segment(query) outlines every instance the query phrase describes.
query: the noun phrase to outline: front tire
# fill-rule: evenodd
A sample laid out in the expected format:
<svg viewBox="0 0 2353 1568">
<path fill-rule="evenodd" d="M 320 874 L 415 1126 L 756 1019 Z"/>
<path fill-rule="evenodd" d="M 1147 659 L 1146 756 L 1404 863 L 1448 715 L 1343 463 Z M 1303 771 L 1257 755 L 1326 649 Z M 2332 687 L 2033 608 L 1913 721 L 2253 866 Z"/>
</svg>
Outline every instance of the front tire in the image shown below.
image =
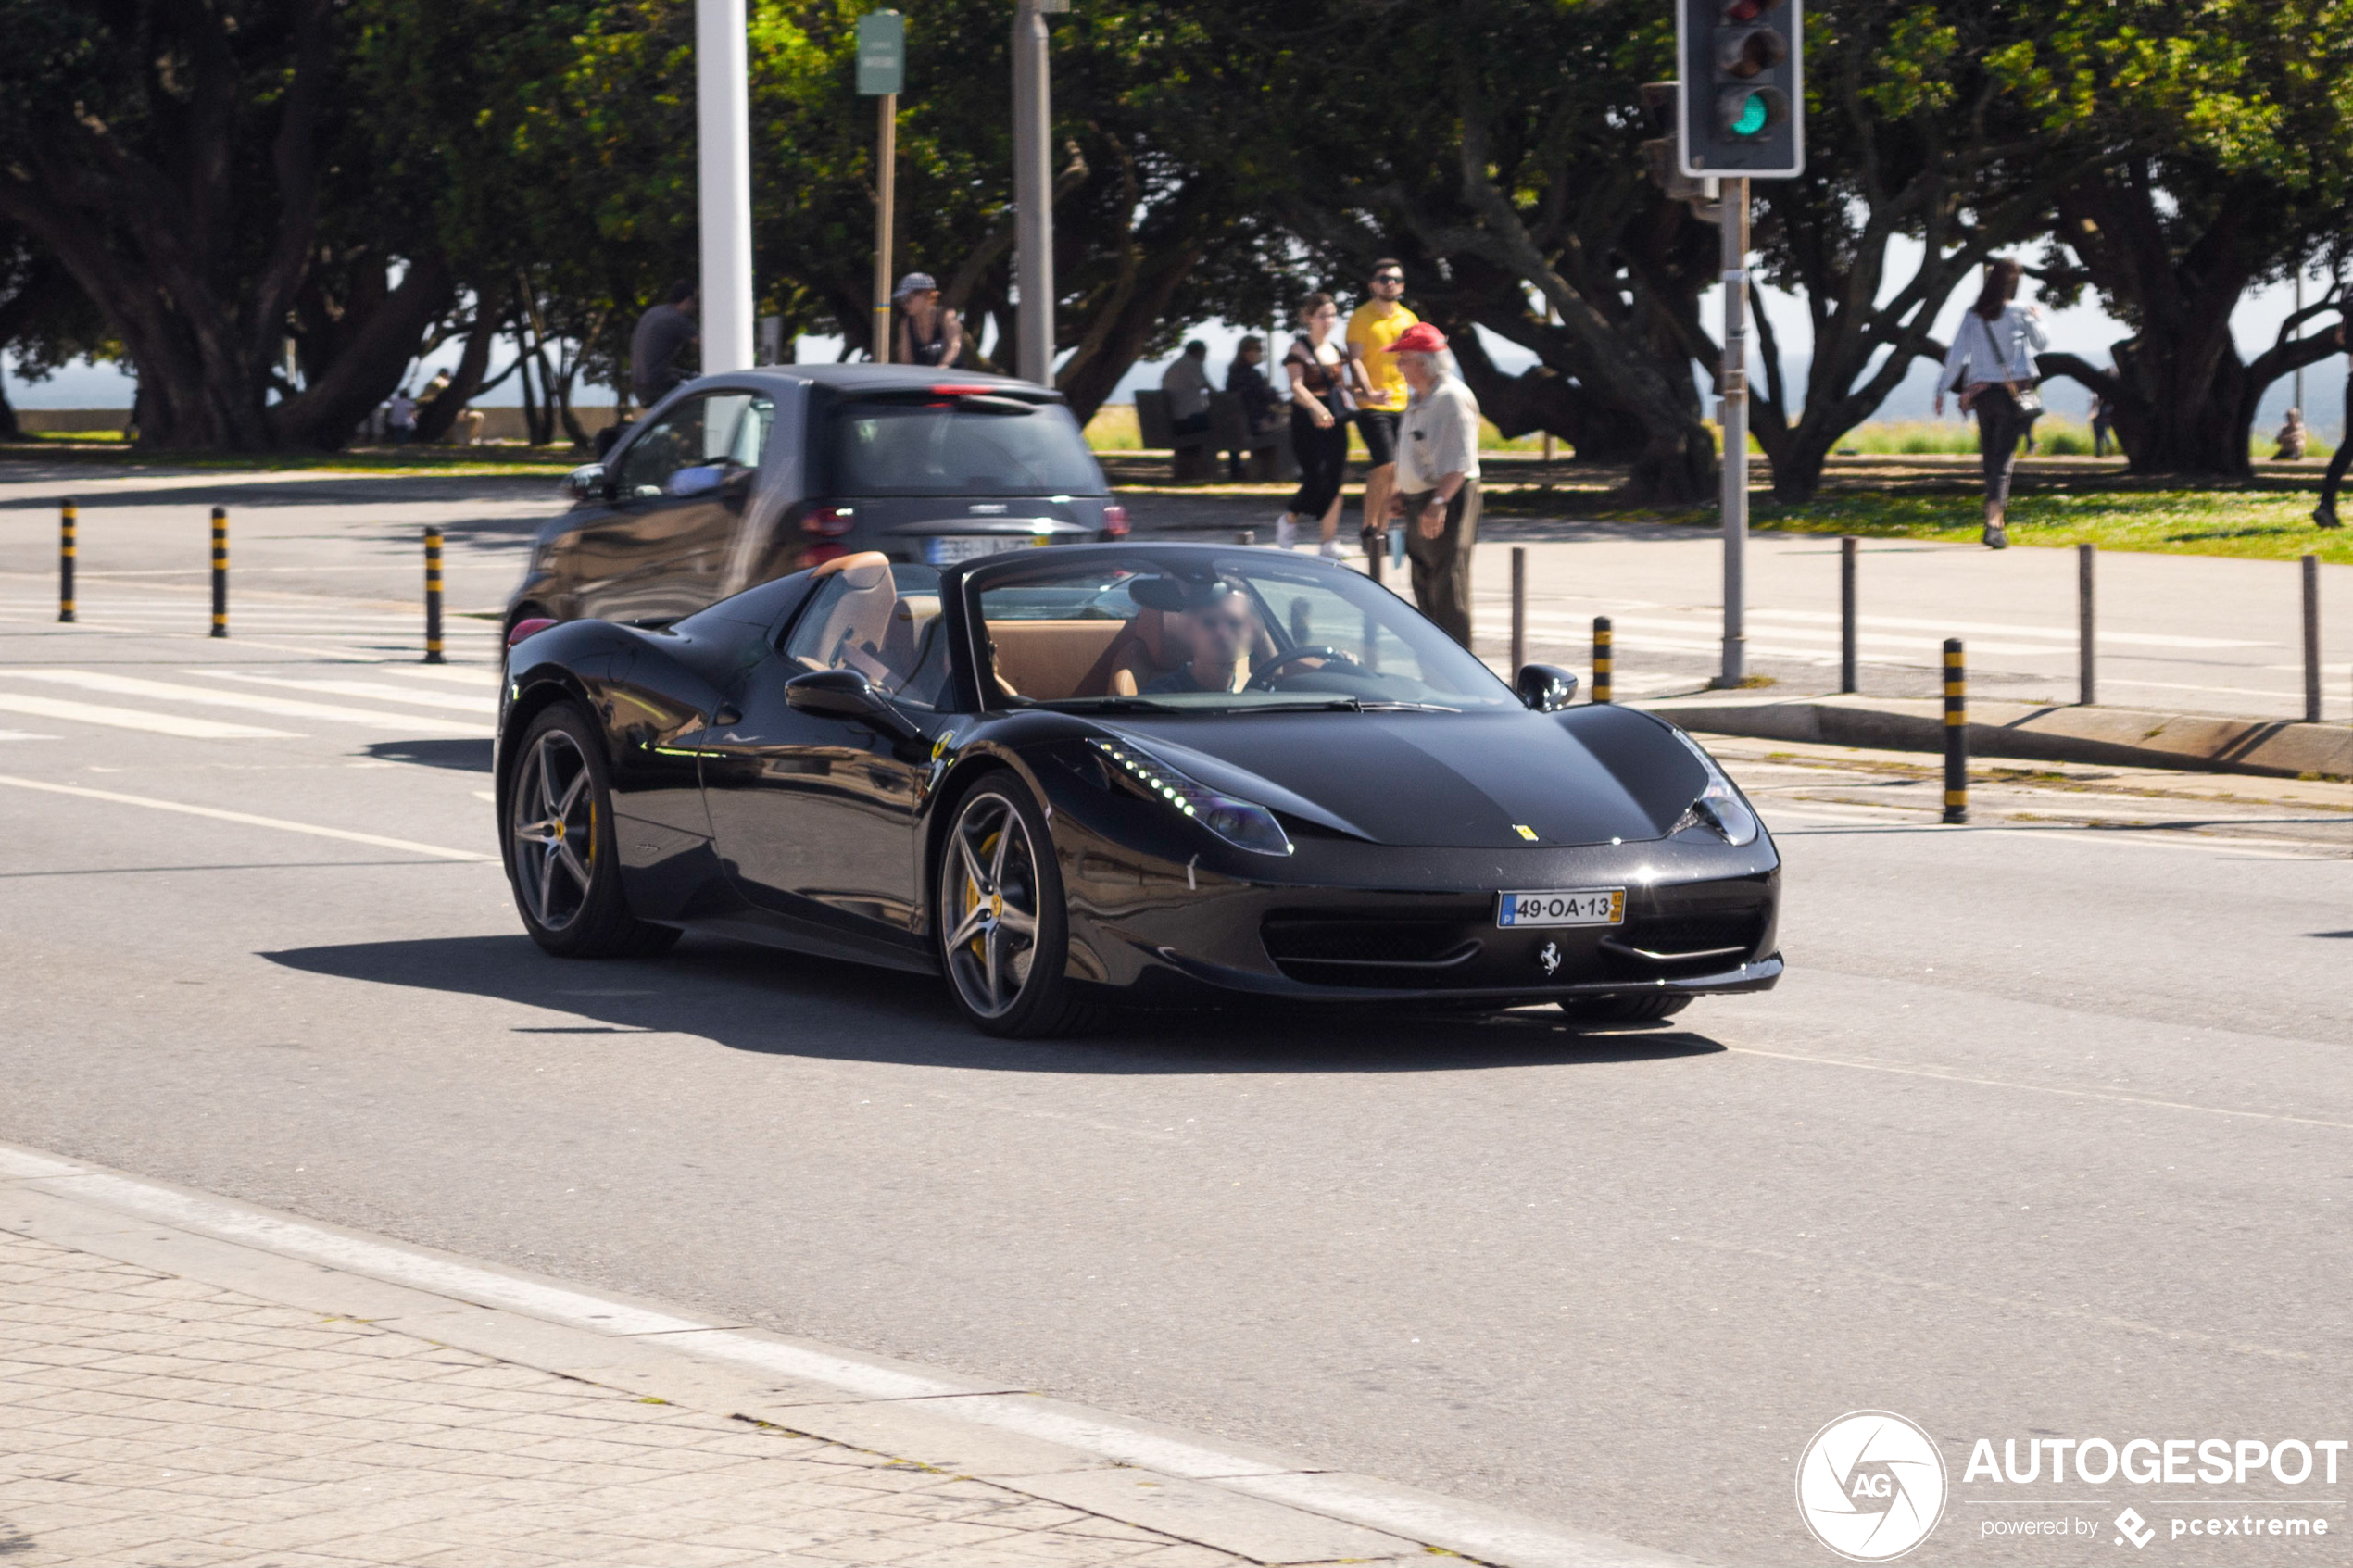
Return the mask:
<svg viewBox="0 0 2353 1568">
<path fill-rule="evenodd" d="M 982 776 L 957 803 L 935 868 L 933 923 L 940 965 L 960 1010 L 977 1029 L 1000 1037 L 1039 1038 L 1070 1033 L 1095 1021 L 1098 1010 L 1074 999 L 1066 974 L 1067 913 L 1049 827 L 1029 789 L 1012 772 L 1000 771 Z"/>
<path fill-rule="evenodd" d="M 557 956 L 581 958 L 648 956 L 667 949 L 679 936 L 677 929 L 639 921 L 631 912 L 622 885 L 609 784 L 600 739 L 586 713 L 566 701 L 535 714 L 524 732 L 502 817 L 502 849 L 515 900 L 528 933 L 542 948 Z"/>
<path fill-rule="evenodd" d="M 1557 1005 L 1573 1022 L 1592 1023 L 1623 1023 L 1655 1021 L 1677 1014 L 1688 1007 L 1693 998 L 1688 995 L 1654 991 L 1632 995 L 1568 997 L 1559 1000 Z"/>
</svg>

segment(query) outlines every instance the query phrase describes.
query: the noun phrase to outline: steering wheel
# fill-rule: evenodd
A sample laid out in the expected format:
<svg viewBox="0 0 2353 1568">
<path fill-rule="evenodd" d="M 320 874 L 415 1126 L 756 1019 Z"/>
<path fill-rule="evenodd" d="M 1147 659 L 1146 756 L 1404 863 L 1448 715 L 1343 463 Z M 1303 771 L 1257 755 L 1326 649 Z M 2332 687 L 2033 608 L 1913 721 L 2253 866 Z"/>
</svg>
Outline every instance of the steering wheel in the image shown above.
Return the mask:
<svg viewBox="0 0 2353 1568">
<path fill-rule="evenodd" d="M 1332 646 L 1318 645 L 1297 646 L 1278 654 L 1252 674 L 1248 684 L 1254 686 L 1264 684 L 1272 690 L 1272 679 L 1276 671 L 1295 661 L 1312 658 L 1355 670 L 1362 670 L 1360 662 Z"/>
</svg>

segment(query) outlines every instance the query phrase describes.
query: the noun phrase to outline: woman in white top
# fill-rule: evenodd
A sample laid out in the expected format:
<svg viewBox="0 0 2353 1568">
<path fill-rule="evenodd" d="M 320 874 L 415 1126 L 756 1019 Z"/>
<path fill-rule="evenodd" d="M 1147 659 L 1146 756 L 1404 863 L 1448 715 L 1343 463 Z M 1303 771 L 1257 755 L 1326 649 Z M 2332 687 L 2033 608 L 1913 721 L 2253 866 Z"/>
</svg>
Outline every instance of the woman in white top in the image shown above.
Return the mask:
<svg viewBox="0 0 2353 1568">
<path fill-rule="evenodd" d="M 1315 521 L 1320 530 L 1320 555 L 1339 559 L 1342 553 L 1336 540 L 1348 452 L 1348 435 L 1357 392 L 1369 392 L 1361 362 L 1351 358 L 1335 332 L 1340 318 L 1330 294 L 1317 291 L 1302 300 L 1298 315 L 1302 330 L 1283 358 L 1291 401 L 1291 439 L 1302 482 L 1277 523 L 1277 546 L 1287 550 L 1294 546 L 1301 519 Z"/>
<path fill-rule="evenodd" d="M 2007 547 L 2005 515 L 2019 438 L 2029 431 L 2033 416 L 2020 408 L 2020 395 L 2032 393 L 2037 375 L 2033 352 L 2048 345 L 2040 306 L 2020 307 L 2014 303 L 2022 270 L 2018 261 L 2003 258 L 1988 262 L 1982 295 L 1964 318 L 1945 359 L 1935 399 L 1935 412 L 1942 415 L 1946 392 L 1958 389 L 1960 408 L 1974 412 L 1979 420 L 1984 485 L 1984 544 L 1995 549 Z"/>
</svg>

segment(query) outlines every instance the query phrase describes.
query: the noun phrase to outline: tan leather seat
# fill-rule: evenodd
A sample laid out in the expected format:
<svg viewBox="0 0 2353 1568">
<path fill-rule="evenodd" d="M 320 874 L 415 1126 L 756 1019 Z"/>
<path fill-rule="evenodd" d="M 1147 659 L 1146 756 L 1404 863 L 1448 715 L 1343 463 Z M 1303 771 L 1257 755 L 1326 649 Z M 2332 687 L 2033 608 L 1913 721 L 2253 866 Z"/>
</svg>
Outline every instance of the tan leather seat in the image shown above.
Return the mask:
<svg viewBox="0 0 2353 1568">
<path fill-rule="evenodd" d="M 1082 695 L 1081 684 L 1127 623 L 1110 620 L 1073 620 L 1069 621 L 999 621 L 988 623 L 998 679 L 1013 693 L 1038 700 L 1054 700 Z"/>
</svg>

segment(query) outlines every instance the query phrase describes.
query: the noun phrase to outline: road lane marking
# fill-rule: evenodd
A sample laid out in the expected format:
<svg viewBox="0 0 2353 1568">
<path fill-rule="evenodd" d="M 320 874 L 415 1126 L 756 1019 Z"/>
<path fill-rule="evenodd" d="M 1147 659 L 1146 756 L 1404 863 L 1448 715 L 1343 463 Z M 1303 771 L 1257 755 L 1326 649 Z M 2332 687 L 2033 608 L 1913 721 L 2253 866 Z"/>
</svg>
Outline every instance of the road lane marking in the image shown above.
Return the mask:
<svg viewBox="0 0 2353 1568">
<path fill-rule="evenodd" d="M 2261 1120 L 2334 1129 L 2353 1131 L 2353 1123 L 2177 1102 L 2149 1097 L 1980 1077 L 1943 1069 L 1829 1058 L 1734 1046 L 1723 1046 L 1727 1052 L 1808 1064 L 1824 1065 L 1915 1077 L 1969 1086 L 1987 1086 L 2244 1119 Z"/>
<path fill-rule="evenodd" d="M 0 775 L 0 785 L 127 805 L 409 852 L 457 861 L 497 863 L 497 856 L 397 838 L 242 812 L 74 785 Z"/>
<path fill-rule="evenodd" d="M 182 674 L 206 675 L 295 690 L 346 696 L 382 697 L 421 705 L 462 710 L 486 716 L 496 713 L 496 699 L 490 695 L 470 697 L 433 691 L 405 689 L 391 682 L 357 680 L 293 678 L 225 669 L 183 669 Z"/>
<path fill-rule="evenodd" d="M 300 738 L 290 732 L 165 713 L 157 713 L 15 693 L 0 693 L 0 710 L 79 723 L 137 730 L 188 738 L 221 739 Z"/>
<path fill-rule="evenodd" d="M 145 696 L 172 702 L 230 708 L 288 717 L 361 724 L 379 729 L 413 730 L 422 728 L 445 734 L 478 736 L 486 733 L 486 727 L 434 717 L 393 711 L 365 709 L 259 694 L 228 691 L 87 671 L 19 667 L 0 672 L 17 678 L 48 682 L 121 696 Z M 254 734 L 273 734 L 280 732 L 259 731 Z"/>
</svg>

